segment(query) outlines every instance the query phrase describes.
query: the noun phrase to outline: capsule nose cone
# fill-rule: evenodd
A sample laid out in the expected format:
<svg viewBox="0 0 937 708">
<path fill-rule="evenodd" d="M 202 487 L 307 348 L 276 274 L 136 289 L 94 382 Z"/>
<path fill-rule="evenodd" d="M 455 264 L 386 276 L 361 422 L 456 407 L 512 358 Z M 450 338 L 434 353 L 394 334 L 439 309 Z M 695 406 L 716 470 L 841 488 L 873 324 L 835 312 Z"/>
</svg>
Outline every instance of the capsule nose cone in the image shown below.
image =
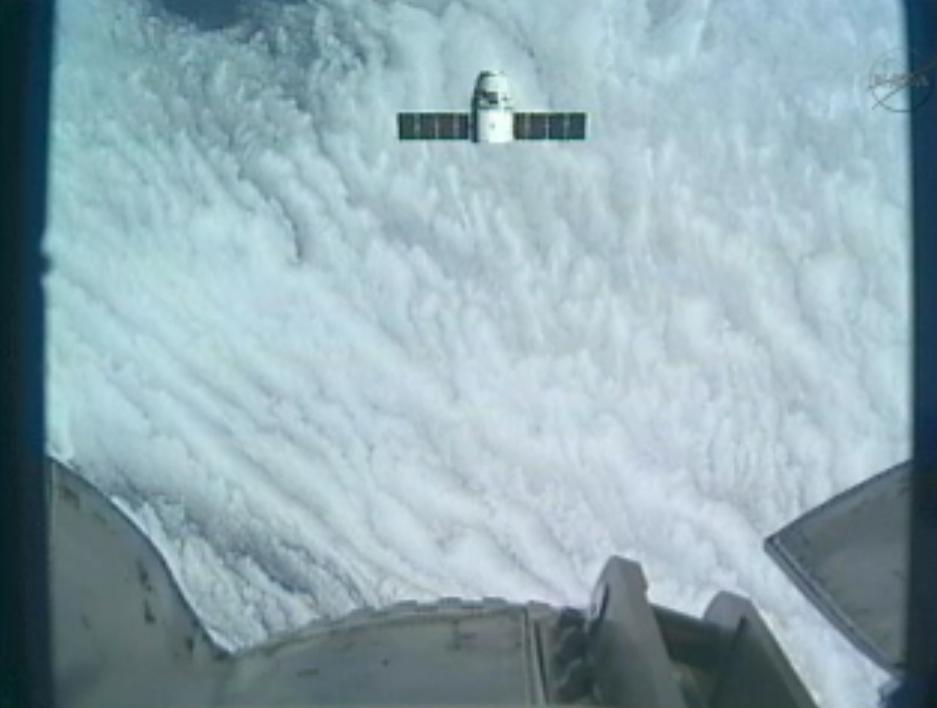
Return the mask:
<svg viewBox="0 0 937 708">
<path fill-rule="evenodd" d="M 506 95 L 509 91 L 508 83 L 504 72 L 491 70 L 487 70 L 480 73 L 476 83 L 476 91 L 480 90 L 494 92 L 500 95 Z"/>
</svg>

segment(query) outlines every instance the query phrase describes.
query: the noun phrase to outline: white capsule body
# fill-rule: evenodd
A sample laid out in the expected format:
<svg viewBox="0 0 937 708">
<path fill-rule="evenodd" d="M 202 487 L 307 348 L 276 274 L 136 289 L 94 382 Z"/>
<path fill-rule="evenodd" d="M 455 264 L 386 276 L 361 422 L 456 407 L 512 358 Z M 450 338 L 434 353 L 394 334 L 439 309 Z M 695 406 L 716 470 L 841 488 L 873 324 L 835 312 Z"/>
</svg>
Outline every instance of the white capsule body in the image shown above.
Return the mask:
<svg viewBox="0 0 937 708">
<path fill-rule="evenodd" d="M 478 77 L 473 94 L 471 109 L 474 141 L 481 143 L 503 143 L 512 142 L 514 138 L 514 108 L 506 76 L 501 71 L 483 71 Z"/>
</svg>

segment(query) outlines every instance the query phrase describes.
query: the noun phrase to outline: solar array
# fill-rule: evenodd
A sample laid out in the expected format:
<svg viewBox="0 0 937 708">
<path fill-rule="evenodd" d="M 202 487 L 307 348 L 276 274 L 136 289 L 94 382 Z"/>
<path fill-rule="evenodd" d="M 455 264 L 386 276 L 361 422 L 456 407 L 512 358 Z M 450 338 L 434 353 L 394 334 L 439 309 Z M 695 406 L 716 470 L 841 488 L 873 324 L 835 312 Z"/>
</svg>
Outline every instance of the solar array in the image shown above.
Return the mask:
<svg viewBox="0 0 937 708">
<path fill-rule="evenodd" d="M 471 116 L 467 113 L 397 113 L 397 131 L 401 140 L 471 140 Z M 586 113 L 514 113 L 514 140 L 586 140 Z"/>
<path fill-rule="evenodd" d="M 398 114 L 398 132 L 400 140 L 468 140 L 470 136 L 470 117 L 468 113 L 402 113 Z"/>
<path fill-rule="evenodd" d="M 519 140 L 584 140 L 586 131 L 586 113 L 564 113 L 514 113 L 514 139 Z"/>
<path fill-rule="evenodd" d="M 435 112 L 398 113 L 398 134 L 400 140 L 471 140 L 471 121 L 469 113 Z M 539 113 L 514 113 L 514 140 L 584 140 L 586 136 L 587 115 L 583 113 L 572 113 L 564 112 L 552 113 L 543 112 Z"/>
</svg>

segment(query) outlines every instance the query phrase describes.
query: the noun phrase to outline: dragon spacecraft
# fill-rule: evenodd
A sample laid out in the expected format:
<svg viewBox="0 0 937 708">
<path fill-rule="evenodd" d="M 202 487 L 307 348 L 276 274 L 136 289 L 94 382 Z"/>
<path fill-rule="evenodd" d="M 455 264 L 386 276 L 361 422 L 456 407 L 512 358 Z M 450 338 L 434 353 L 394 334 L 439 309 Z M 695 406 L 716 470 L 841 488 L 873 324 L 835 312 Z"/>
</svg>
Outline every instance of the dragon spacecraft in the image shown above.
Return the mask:
<svg viewBox="0 0 937 708">
<path fill-rule="evenodd" d="M 484 71 L 478 76 L 472 96 L 470 112 L 404 112 L 397 115 L 399 140 L 470 140 L 477 143 L 507 143 L 520 140 L 541 141 L 547 140 L 560 141 L 585 140 L 587 116 L 584 112 L 515 112 L 507 78 L 502 71 Z"/>
</svg>

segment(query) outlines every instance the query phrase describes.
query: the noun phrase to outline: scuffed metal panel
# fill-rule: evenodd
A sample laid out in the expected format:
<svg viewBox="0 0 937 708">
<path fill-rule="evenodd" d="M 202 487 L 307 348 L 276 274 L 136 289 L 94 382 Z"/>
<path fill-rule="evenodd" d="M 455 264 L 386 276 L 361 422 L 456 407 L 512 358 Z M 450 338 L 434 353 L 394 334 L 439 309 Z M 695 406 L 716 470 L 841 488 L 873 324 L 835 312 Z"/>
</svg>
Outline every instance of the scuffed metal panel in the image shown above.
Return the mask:
<svg viewBox="0 0 937 708">
<path fill-rule="evenodd" d="M 377 610 L 362 608 L 340 619 L 313 623 L 304 629 L 276 637 L 262 645 L 233 655 L 215 645 L 182 595 L 158 551 L 125 515 L 95 488 L 54 460 L 49 463 L 53 612 L 54 676 L 59 708 L 156 708 L 164 706 L 331 705 L 467 705 L 532 705 L 543 696 L 530 623 L 556 614 L 547 606 L 523 605 L 496 599 L 466 601 L 448 597 L 434 604 L 405 603 Z"/>
<path fill-rule="evenodd" d="M 432 704 L 531 705 L 535 698 L 531 691 L 532 667 L 528 656 L 527 608 L 517 605 L 464 604 L 449 600 L 442 604 L 360 615 L 352 623 L 334 622 L 325 627 L 314 627 L 294 637 L 279 639 L 236 656 L 236 672 L 225 697 L 225 703 L 283 705 L 301 696 L 310 704 L 357 705 L 428 705 Z"/>
<path fill-rule="evenodd" d="M 910 461 L 896 466 L 845 492 L 807 513 L 766 540 L 766 550 L 819 610 L 862 652 L 886 670 L 899 672 L 905 662 L 906 617 L 910 530 L 911 476 Z"/>
<path fill-rule="evenodd" d="M 56 693 L 60 708 L 113 707 L 155 708 L 185 705 L 196 707 L 352 705 L 539 705 L 551 703 L 727 708 L 755 705 L 771 708 L 814 708 L 750 602 L 720 594 L 701 621 L 651 606 L 646 599 L 646 582 L 638 564 L 613 556 L 602 573 L 588 611 L 486 599 L 474 601 L 447 598 L 431 604 L 405 603 L 377 610 L 363 608 L 338 619 L 313 623 L 301 630 L 276 637 L 257 647 L 231 655 L 214 644 L 185 600 L 158 551 L 121 511 L 90 485 L 62 466 L 50 463 Z"/>
<path fill-rule="evenodd" d="M 53 461 L 48 466 L 50 489 L 53 668 L 58 708 L 129 706 L 144 708 L 166 705 L 171 701 L 210 703 L 223 671 L 223 653 L 214 645 L 178 589 L 163 560 L 152 545 L 115 506 L 87 482 Z"/>
</svg>

